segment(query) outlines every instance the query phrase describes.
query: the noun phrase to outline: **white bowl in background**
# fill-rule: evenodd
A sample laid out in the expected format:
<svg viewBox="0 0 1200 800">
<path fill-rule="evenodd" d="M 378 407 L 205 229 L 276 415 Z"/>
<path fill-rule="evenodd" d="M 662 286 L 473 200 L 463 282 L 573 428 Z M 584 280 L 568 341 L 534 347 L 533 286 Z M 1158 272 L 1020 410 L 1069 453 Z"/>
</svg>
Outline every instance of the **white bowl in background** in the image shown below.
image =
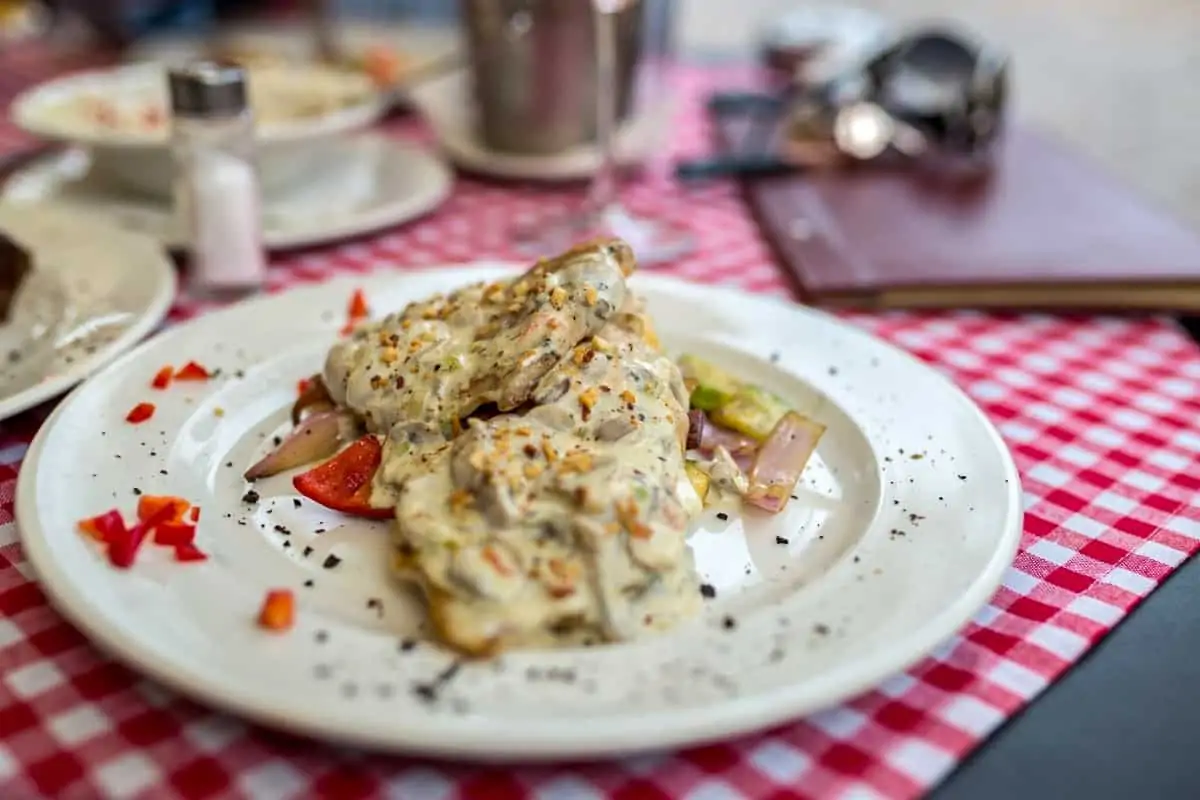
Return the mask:
<svg viewBox="0 0 1200 800">
<path fill-rule="evenodd" d="M 170 143 L 165 68 L 160 64 L 139 64 L 79 73 L 45 82 L 19 95 L 10 106 L 11 119 L 23 130 L 39 137 L 89 147 L 93 153 L 96 173 L 124 188 L 160 198 L 170 197 L 174 169 Z M 384 100 L 366 75 L 312 65 L 285 64 L 250 69 L 252 103 L 257 114 L 256 139 L 260 178 L 264 193 L 285 192 L 304 179 L 310 162 L 326 139 L 374 124 L 384 112 Z M 300 103 L 311 106 L 305 112 Z"/>
</svg>

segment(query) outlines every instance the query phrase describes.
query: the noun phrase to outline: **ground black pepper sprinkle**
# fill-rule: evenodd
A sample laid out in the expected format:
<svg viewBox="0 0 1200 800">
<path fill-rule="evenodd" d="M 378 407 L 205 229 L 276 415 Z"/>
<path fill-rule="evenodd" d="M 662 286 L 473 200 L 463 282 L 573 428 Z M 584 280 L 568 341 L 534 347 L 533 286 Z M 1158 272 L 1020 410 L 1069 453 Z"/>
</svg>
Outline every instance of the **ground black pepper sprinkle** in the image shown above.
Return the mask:
<svg viewBox="0 0 1200 800">
<path fill-rule="evenodd" d="M 132 488 L 132 492 L 135 496 L 139 496 L 142 494 L 142 490 L 136 487 Z"/>
<path fill-rule="evenodd" d="M 314 667 L 314 676 L 320 680 L 328 679 L 332 675 L 332 670 L 330 666 L 325 664 L 319 664 Z"/>
<path fill-rule="evenodd" d="M 819 623 L 814 626 L 814 631 L 817 635 L 824 636 L 829 634 L 830 630 L 828 626 L 821 623 Z"/>
<path fill-rule="evenodd" d="M 410 652 L 417 647 L 417 640 L 410 638 L 405 638 L 401 640 L 399 647 L 400 652 L 405 653 Z"/>
<path fill-rule="evenodd" d="M 242 502 L 249 504 L 256 504 L 260 501 L 260 496 L 258 492 L 252 489 L 243 494 Z"/>
<path fill-rule="evenodd" d="M 853 562 L 856 563 L 860 563 L 861 559 L 861 558 L 857 555 L 853 557 Z"/>
<path fill-rule="evenodd" d="M 703 597 L 710 599 L 715 597 L 717 593 L 715 587 L 710 584 L 700 584 L 700 591 Z"/>
<path fill-rule="evenodd" d="M 285 539 L 283 542 L 282 547 L 286 549 L 291 547 L 291 541 Z"/>
<path fill-rule="evenodd" d="M 965 474 L 961 474 L 957 476 L 960 480 L 964 481 L 968 478 Z"/>
<path fill-rule="evenodd" d="M 313 548 L 310 546 L 305 546 L 305 547 L 302 553 L 303 557 L 308 557 L 313 552 Z"/>
<path fill-rule="evenodd" d="M 315 585 L 313 579 L 306 579 L 302 585 L 307 588 L 311 588 Z"/>
<path fill-rule="evenodd" d="M 274 445 L 274 446 L 278 447 L 282 442 L 282 438 L 279 436 L 274 436 L 272 440 Z"/>
<path fill-rule="evenodd" d="M 298 509 L 302 507 L 302 503 L 298 498 L 294 498 L 293 500 L 293 504 L 294 508 Z"/>
<path fill-rule="evenodd" d="M 775 539 L 776 544 L 785 545 L 789 544 L 789 539 L 781 536 L 776 536 Z"/>
<path fill-rule="evenodd" d="M 377 616 L 382 617 L 383 615 L 383 604 L 381 599 L 372 597 L 367 600 L 366 605 L 367 608 L 376 610 Z"/>
<path fill-rule="evenodd" d="M 281 524 L 276 524 L 273 526 L 273 530 L 285 536 L 290 536 L 292 532 L 285 526 Z"/>
<path fill-rule="evenodd" d="M 772 352 L 769 356 L 770 363 L 779 363 L 781 356 L 779 352 Z"/>
<path fill-rule="evenodd" d="M 716 515 L 719 520 L 723 521 L 727 521 L 729 517 L 726 512 L 718 512 Z"/>
<path fill-rule="evenodd" d="M 342 559 L 335 555 L 331 554 L 327 556 L 322 565 L 323 569 L 332 569 L 341 563 Z"/>
<path fill-rule="evenodd" d="M 722 625 L 725 630 L 733 630 L 736 626 L 736 620 L 731 616 L 725 616 L 722 621 Z"/>
<path fill-rule="evenodd" d="M 319 644 L 323 644 L 328 641 L 329 635 L 326 630 L 321 629 L 315 632 L 315 641 Z"/>
</svg>

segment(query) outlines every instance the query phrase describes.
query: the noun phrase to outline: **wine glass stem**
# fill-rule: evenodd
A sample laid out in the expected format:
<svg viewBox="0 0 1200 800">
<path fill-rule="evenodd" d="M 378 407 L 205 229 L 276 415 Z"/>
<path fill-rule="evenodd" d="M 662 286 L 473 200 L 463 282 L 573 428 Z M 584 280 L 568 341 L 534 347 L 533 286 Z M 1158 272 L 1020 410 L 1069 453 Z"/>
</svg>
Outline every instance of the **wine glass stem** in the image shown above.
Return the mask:
<svg viewBox="0 0 1200 800">
<path fill-rule="evenodd" d="M 589 188 L 588 205 L 593 212 L 602 212 L 617 202 L 618 196 L 614 144 L 617 110 L 616 41 L 617 11 L 603 9 L 598 1 L 593 8 L 595 33 L 596 73 L 596 143 L 600 160 Z"/>
</svg>

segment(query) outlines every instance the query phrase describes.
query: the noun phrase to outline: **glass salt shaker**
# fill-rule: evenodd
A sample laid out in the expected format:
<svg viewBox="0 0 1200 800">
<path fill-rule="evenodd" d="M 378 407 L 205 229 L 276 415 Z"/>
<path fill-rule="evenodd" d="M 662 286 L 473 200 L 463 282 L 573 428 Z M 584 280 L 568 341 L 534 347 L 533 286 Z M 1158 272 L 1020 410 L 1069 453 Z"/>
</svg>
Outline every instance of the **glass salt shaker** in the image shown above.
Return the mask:
<svg viewBox="0 0 1200 800">
<path fill-rule="evenodd" d="M 189 293 L 201 299 L 234 299 L 261 290 L 266 278 L 266 262 L 261 235 L 261 198 L 254 157 L 254 119 L 247 100 L 246 76 L 242 68 L 213 61 L 198 61 L 167 73 L 172 114 L 172 147 L 176 163 L 175 191 L 176 213 L 190 243 Z"/>
</svg>

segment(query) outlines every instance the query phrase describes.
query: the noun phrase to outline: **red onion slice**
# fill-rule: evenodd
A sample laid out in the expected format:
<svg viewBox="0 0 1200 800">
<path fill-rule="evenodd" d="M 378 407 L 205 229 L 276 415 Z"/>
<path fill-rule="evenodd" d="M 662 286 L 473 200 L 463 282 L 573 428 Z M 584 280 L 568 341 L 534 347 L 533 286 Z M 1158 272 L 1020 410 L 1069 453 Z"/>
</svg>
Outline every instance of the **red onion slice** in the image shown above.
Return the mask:
<svg viewBox="0 0 1200 800">
<path fill-rule="evenodd" d="M 342 440 L 342 415 L 334 411 L 322 411 L 308 416 L 273 450 L 244 473 L 244 477 L 248 480 L 263 478 L 331 456 L 336 452 Z"/>
<path fill-rule="evenodd" d="M 746 502 L 771 513 L 777 513 L 785 507 L 798 480 L 825 430 L 825 426 L 792 411 L 784 415 L 761 446 L 748 473 L 749 489 L 745 496 Z"/>
</svg>

